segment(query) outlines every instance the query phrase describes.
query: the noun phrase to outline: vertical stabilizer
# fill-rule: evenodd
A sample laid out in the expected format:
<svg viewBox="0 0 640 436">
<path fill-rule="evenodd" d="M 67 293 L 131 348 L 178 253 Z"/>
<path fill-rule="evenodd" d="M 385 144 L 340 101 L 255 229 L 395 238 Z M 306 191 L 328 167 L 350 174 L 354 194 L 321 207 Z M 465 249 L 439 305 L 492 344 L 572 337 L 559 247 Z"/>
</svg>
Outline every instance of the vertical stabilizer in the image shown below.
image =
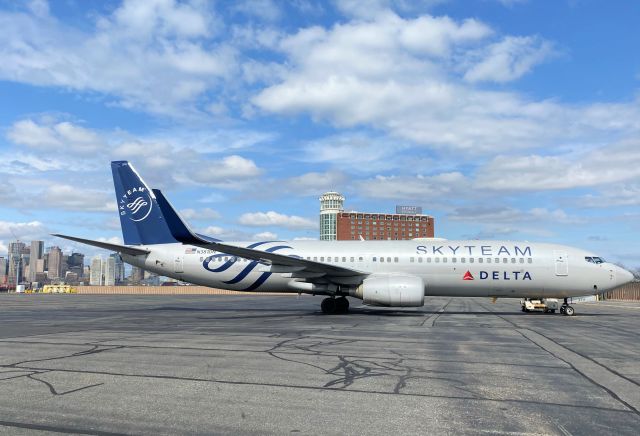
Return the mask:
<svg viewBox="0 0 640 436">
<path fill-rule="evenodd" d="M 113 175 L 116 197 L 124 241 L 125 245 L 136 245 L 141 244 L 146 245 L 170 243 L 177 242 L 171 234 L 158 205 L 154 194 L 139 175 L 131 164 L 126 161 L 112 161 L 111 166 Z"/>
</svg>

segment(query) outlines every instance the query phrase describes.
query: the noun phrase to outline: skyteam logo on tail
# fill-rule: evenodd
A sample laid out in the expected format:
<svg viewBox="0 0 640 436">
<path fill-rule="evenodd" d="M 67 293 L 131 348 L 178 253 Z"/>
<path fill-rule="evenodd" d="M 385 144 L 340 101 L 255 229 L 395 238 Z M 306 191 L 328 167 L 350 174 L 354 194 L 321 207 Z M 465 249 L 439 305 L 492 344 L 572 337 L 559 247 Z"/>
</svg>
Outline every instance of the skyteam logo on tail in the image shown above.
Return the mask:
<svg viewBox="0 0 640 436">
<path fill-rule="evenodd" d="M 142 221 L 148 217 L 152 209 L 153 203 L 148 190 L 143 186 L 128 189 L 122 196 L 119 202 L 119 211 L 121 216 L 126 216 L 133 221 L 136 222 Z"/>
</svg>

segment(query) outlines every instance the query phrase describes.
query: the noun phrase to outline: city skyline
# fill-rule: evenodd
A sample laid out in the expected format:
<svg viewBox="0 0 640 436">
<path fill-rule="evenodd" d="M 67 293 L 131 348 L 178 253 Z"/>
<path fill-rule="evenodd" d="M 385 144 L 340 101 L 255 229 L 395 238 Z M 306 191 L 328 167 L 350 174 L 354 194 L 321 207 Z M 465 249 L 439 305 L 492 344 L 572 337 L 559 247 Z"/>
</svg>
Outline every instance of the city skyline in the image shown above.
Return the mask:
<svg viewBox="0 0 640 436">
<path fill-rule="evenodd" d="M 209 2 L 172 0 L 80 2 L 34 0 L 25 2 L 0 2 L 0 88 L 5 102 L 0 113 L 0 253 L 8 252 L 11 241 L 43 240 L 46 246 L 59 246 L 62 252 L 81 251 L 88 257 L 108 253 L 51 237 L 51 233 L 76 234 L 118 243 L 122 241 L 109 166 L 111 160 L 130 160 L 151 187 L 163 189 L 197 231 L 224 240 L 318 239 L 318 196 L 333 189 L 346 196 L 345 209 L 392 212 L 397 204 L 418 205 L 437 222 L 435 236 L 451 239 L 502 239 L 560 243 L 585 249 L 634 269 L 640 267 L 640 98 L 640 61 L 636 58 L 640 2 L 531 1 L 523 0 L 328 1 L 324 2 L 259 0 Z"/>
</svg>

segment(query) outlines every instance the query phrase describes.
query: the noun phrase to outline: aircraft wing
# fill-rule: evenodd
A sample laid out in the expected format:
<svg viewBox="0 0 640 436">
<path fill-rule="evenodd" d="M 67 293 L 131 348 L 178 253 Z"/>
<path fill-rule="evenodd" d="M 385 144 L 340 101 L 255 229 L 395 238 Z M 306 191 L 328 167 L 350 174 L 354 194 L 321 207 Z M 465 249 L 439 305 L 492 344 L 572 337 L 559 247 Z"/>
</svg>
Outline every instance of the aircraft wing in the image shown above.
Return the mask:
<svg viewBox="0 0 640 436">
<path fill-rule="evenodd" d="M 258 261 L 271 267 L 271 272 L 288 273 L 317 273 L 317 277 L 326 276 L 330 277 L 357 278 L 367 276 L 368 273 L 352 269 L 280 254 L 232 245 L 207 239 L 193 232 L 180 217 L 173 207 L 164 196 L 160 190 L 152 189 L 163 215 L 174 238 L 183 243 L 217 251 L 228 254 Z"/>
<path fill-rule="evenodd" d="M 54 236 L 97 247 L 112 251 L 117 252 L 123 253 L 135 256 L 138 255 L 148 254 L 150 250 L 128 246 L 98 241 L 59 234 L 51 234 Z"/>
</svg>

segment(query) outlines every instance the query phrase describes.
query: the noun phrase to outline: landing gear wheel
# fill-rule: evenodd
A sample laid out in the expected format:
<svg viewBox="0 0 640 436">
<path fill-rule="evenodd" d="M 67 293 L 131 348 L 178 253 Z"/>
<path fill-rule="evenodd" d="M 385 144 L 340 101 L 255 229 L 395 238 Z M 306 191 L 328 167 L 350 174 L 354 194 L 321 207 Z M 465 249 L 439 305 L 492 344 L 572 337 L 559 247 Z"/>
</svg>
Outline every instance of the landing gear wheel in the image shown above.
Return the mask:
<svg viewBox="0 0 640 436">
<path fill-rule="evenodd" d="M 573 307 L 569 305 L 570 306 L 566 306 L 565 311 L 564 310 L 565 315 L 569 316 L 573 316 L 575 312 Z"/>
<path fill-rule="evenodd" d="M 340 314 L 348 313 L 349 307 L 349 302 L 347 298 L 345 297 L 340 297 L 335 300 L 336 304 L 336 313 L 342 313 Z"/>
<path fill-rule="evenodd" d="M 562 305 L 559 310 L 561 314 L 565 314 L 565 310 L 566 306 L 564 305 Z"/>
<path fill-rule="evenodd" d="M 329 297 L 324 299 L 321 304 L 321 309 L 324 314 L 332 314 L 336 312 L 337 305 L 336 300 L 337 299 L 333 298 Z"/>
</svg>

